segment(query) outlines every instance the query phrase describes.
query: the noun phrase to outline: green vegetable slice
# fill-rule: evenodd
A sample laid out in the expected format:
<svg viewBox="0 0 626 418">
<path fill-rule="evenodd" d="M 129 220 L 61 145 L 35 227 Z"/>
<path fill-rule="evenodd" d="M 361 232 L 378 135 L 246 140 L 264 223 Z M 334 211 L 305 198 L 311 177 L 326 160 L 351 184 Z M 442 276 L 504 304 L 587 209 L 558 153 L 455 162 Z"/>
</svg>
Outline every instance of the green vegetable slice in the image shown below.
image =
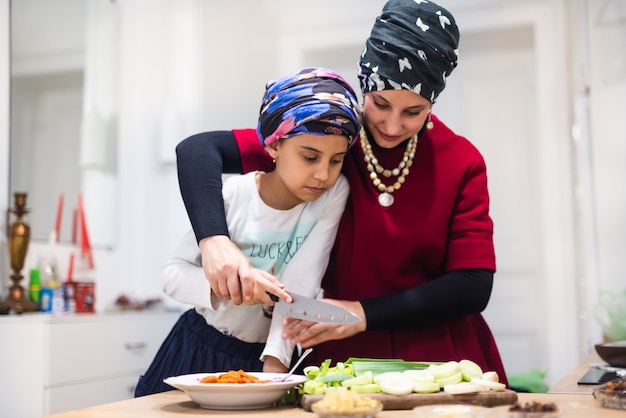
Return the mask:
<svg viewBox="0 0 626 418">
<path fill-rule="evenodd" d="M 350 374 L 338 373 L 334 374 L 328 374 L 324 376 L 319 376 L 315 379 L 318 381 L 325 383 L 337 382 L 341 382 L 348 379 L 354 378 L 354 375 Z"/>
<path fill-rule="evenodd" d="M 407 377 L 401 373 L 397 374 L 392 373 L 388 373 L 382 378 L 377 382 L 382 392 L 393 395 L 407 395 L 413 392 L 414 385 L 412 381 Z"/>
<path fill-rule="evenodd" d="M 316 394 L 316 393 L 318 389 L 323 387 L 325 383 L 321 382 L 312 380 L 309 380 L 304 382 L 302 390 L 305 394 Z"/>
<path fill-rule="evenodd" d="M 332 359 L 327 359 L 323 361 L 320 366 L 318 376 L 323 376 L 327 374 L 331 364 Z"/>
<path fill-rule="evenodd" d="M 417 393 L 432 393 L 439 392 L 441 388 L 439 384 L 435 382 L 417 382 L 413 382 L 414 388 L 413 386 L 413 391 Z"/>
<path fill-rule="evenodd" d="M 373 383 L 373 377 L 371 372 L 367 372 L 357 377 L 353 377 L 349 379 L 344 380 L 341 382 L 342 386 L 346 387 L 350 387 L 360 385 L 365 385 Z"/>
<path fill-rule="evenodd" d="M 310 379 L 314 379 L 318 376 L 320 371 L 320 367 L 311 365 L 312 366 L 306 366 L 303 370 L 304 375 Z"/>
<path fill-rule="evenodd" d="M 353 386 L 349 389 L 356 393 L 363 394 L 369 394 L 380 393 L 381 391 L 380 387 L 378 384 L 372 383 L 371 384 L 359 385 L 357 385 Z"/>
<path fill-rule="evenodd" d="M 483 372 L 479 365 L 470 360 L 464 359 L 459 362 L 459 367 L 462 373 L 463 380 L 469 382 L 473 379 L 478 379 L 482 378 Z"/>
<path fill-rule="evenodd" d="M 355 376 L 359 376 L 368 371 L 371 371 L 374 376 L 388 372 L 402 372 L 406 370 L 420 370 L 428 368 L 432 364 L 438 364 L 440 363 L 420 362 L 411 362 L 400 360 L 388 360 L 376 361 L 369 359 L 362 361 L 359 359 L 352 359 L 351 363 Z"/>
<path fill-rule="evenodd" d="M 450 361 L 443 364 L 435 366 L 430 366 L 429 369 L 431 373 L 435 376 L 435 380 L 438 381 L 449 377 L 457 374 L 461 375 L 462 380 L 462 375 L 461 371 L 459 367 L 459 363 L 455 361 Z"/>
<path fill-rule="evenodd" d="M 463 377 L 461 372 L 459 370 L 458 372 L 450 376 L 444 377 L 446 378 L 436 379 L 435 382 L 436 382 L 442 387 L 446 385 L 459 383 L 463 381 Z"/>
</svg>

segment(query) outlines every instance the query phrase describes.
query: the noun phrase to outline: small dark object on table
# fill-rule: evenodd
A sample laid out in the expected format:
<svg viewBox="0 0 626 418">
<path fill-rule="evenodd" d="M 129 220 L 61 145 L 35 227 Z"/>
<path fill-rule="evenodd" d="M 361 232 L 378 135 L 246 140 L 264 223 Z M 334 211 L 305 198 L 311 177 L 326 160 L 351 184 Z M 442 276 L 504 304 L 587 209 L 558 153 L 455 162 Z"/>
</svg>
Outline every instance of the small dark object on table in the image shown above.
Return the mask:
<svg viewBox="0 0 626 418">
<path fill-rule="evenodd" d="M 535 401 L 531 402 L 528 402 L 523 405 L 518 402 L 510 407 L 508 411 L 515 412 L 553 412 L 558 411 L 558 407 L 553 403 L 542 403 Z"/>
</svg>

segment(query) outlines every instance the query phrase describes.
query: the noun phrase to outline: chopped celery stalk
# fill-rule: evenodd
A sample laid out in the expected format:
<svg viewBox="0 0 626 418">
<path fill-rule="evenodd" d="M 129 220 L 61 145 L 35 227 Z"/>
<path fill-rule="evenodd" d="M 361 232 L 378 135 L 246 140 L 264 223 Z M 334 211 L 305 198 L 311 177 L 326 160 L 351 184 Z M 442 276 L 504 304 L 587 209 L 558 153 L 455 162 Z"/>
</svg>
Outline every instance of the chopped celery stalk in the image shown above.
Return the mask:
<svg viewBox="0 0 626 418">
<path fill-rule="evenodd" d="M 469 360 L 441 362 L 419 362 L 394 359 L 350 358 L 346 361 L 333 364 L 331 359 L 327 359 L 318 366 L 308 366 L 304 368 L 304 373 L 308 379 L 299 389 L 299 393 L 320 395 L 325 394 L 338 390 L 348 390 L 362 394 L 383 392 L 398 395 L 407 394 L 412 392 L 423 393 L 435 393 L 445 387 L 444 391 L 451 393 L 463 393 L 467 391 L 471 392 L 478 388 L 482 390 L 502 390 L 503 384 L 486 380 L 488 375 L 484 374 L 477 364 Z"/>
<path fill-rule="evenodd" d="M 344 363 L 349 364 L 350 364 L 356 361 L 361 362 L 402 362 L 405 360 L 399 359 L 387 359 L 369 358 L 365 358 L 351 357 Z"/>
<path fill-rule="evenodd" d="M 316 388 L 315 389 L 314 395 L 322 395 L 326 393 L 327 393 L 327 389 L 329 389 L 329 387 L 323 386 L 322 387 Z"/>
<path fill-rule="evenodd" d="M 402 372 L 406 370 L 421 370 L 426 369 L 431 365 L 440 363 L 413 362 L 401 361 L 392 361 L 388 360 L 378 361 L 366 360 L 368 361 L 360 361 L 359 359 L 355 359 L 351 362 L 355 376 L 359 376 L 367 371 L 371 371 L 374 376 L 384 373 L 393 371 L 398 372 Z"/>
<path fill-rule="evenodd" d="M 350 374 L 343 374 L 336 373 L 338 374 L 328 374 L 324 376 L 318 376 L 317 380 L 324 383 L 339 382 L 341 382 L 345 380 L 353 378 L 354 376 Z"/>
<path fill-rule="evenodd" d="M 328 386 L 324 388 L 325 390 L 325 392 L 323 393 L 328 394 L 333 392 L 335 391 L 344 390 L 346 389 L 340 386 L 332 386 L 328 387 Z"/>
<path fill-rule="evenodd" d="M 349 389 L 356 393 L 363 394 L 367 394 L 380 393 L 381 391 L 379 384 L 371 383 L 369 384 L 353 386 Z"/>
<path fill-rule="evenodd" d="M 317 390 L 317 389 L 325 387 L 323 382 L 321 382 L 313 380 L 308 380 L 304 382 L 303 387 L 303 392 L 307 394 L 315 394 Z"/>
<path fill-rule="evenodd" d="M 371 377 L 371 373 L 368 374 L 364 374 L 360 376 L 347 379 L 342 381 L 341 385 L 345 387 L 351 387 L 357 385 L 364 385 L 372 383 Z"/>
<path fill-rule="evenodd" d="M 310 366 L 306 366 L 303 370 L 304 375 L 309 378 L 313 379 L 319 374 L 320 370 L 321 369 L 317 366 L 311 365 Z"/>
<path fill-rule="evenodd" d="M 336 364 L 337 372 L 340 373 L 344 373 L 344 363 L 342 362 L 337 362 Z"/>
<path fill-rule="evenodd" d="M 318 376 L 323 376 L 327 374 L 332 360 L 330 359 L 325 359 L 320 366 L 320 370 Z"/>
</svg>

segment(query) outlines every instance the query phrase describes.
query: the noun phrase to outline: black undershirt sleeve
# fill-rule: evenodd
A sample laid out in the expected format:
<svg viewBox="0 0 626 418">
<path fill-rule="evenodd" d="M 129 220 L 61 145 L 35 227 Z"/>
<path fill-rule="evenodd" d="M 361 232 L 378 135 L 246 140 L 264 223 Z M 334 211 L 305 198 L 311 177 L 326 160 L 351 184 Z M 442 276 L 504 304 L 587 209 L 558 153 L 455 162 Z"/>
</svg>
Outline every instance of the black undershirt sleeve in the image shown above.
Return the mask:
<svg viewBox="0 0 626 418">
<path fill-rule="evenodd" d="M 242 165 L 240 153 L 234 135 L 231 131 L 213 131 L 194 135 L 180 142 L 176 148 L 178 178 L 181 194 L 193 229 L 198 242 L 205 237 L 217 235 L 228 235 L 222 192 L 222 173 L 242 173 Z"/>
<path fill-rule="evenodd" d="M 400 293 L 361 300 L 368 323 L 368 330 L 403 328 L 442 322 L 453 318 L 484 311 L 490 297 L 493 281 L 493 272 L 488 270 L 475 269 L 454 271 L 446 274 L 421 286 Z M 222 173 L 243 173 L 241 158 L 235 138 L 231 131 L 212 131 L 191 136 L 176 146 L 178 178 L 182 197 L 198 242 L 207 236 L 228 235 L 222 193 Z"/>
<path fill-rule="evenodd" d="M 380 330 L 399 329 L 439 323 L 469 314 L 482 312 L 486 307 L 490 297 L 493 283 L 493 272 L 485 269 L 469 269 L 450 272 L 436 279 L 414 288 L 398 293 L 361 300 L 367 320 L 367 330 Z"/>
</svg>

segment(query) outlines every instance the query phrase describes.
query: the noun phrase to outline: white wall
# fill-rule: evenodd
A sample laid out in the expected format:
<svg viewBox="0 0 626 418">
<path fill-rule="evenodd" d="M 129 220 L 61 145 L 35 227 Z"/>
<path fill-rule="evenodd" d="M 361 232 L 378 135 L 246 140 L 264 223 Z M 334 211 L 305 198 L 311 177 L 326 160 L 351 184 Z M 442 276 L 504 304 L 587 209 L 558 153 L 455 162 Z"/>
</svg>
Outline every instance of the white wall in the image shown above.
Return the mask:
<svg viewBox="0 0 626 418">
<path fill-rule="evenodd" d="M 10 82 L 9 61 L 9 0 L 0 0 L 0 214 L 0 257 L 0 296 L 5 297 L 5 290 L 8 286 L 8 281 L 6 278 L 9 274 L 8 251 L 6 240 L 7 222 L 7 218 L 9 206 L 9 183 L 8 179 L 9 161 L 9 86 Z"/>
<path fill-rule="evenodd" d="M 599 274 L 604 288 L 613 290 L 626 289 L 624 274 L 626 270 L 626 216 L 626 188 L 624 184 L 626 164 L 626 142 L 624 138 L 623 116 L 626 112 L 626 3 L 617 1 L 601 2 L 589 1 L 590 21 L 590 82 L 592 87 L 589 104 L 591 111 L 591 128 L 593 133 L 590 158 L 594 170 L 593 177 L 594 182 L 593 187 L 598 229 Z"/>
</svg>

